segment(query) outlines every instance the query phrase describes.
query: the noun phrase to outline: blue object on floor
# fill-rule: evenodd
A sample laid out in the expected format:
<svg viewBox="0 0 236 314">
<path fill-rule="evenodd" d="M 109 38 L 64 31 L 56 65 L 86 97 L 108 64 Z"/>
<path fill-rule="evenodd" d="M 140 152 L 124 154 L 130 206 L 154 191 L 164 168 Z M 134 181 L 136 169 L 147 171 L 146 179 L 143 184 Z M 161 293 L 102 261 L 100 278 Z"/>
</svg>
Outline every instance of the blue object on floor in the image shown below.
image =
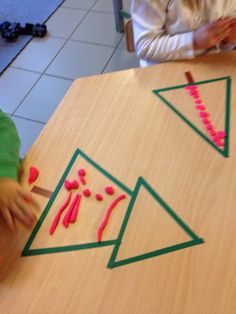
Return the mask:
<svg viewBox="0 0 236 314">
<path fill-rule="evenodd" d="M 55 11 L 65 0 L 4 0 L 0 0 L 0 23 L 3 23 L 4 21 L 17 22 L 21 23 L 22 27 L 26 23 L 30 23 L 34 24 L 38 23 L 43 24 Z M 0 75 L 6 68 L 15 58 L 31 39 L 33 37 L 23 35 L 25 36 L 19 36 L 16 41 L 12 42 L 5 42 L 4 39 L 0 38 Z"/>
</svg>

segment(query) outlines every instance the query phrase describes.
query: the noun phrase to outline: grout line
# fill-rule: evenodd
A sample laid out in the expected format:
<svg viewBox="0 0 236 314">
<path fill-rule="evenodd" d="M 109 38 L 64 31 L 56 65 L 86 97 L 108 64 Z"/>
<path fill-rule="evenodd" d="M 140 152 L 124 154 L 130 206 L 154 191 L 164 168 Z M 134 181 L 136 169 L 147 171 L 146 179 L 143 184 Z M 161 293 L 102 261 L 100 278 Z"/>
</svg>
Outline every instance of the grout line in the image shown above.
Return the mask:
<svg viewBox="0 0 236 314">
<path fill-rule="evenodd" d="M 11 65 L 10 67 L 9 65 L 9 68 L 18 70 L 22 70 L 23 71 L 32 73 L 37 74 L 42 74 L 42 72 L 40 72 L 33 70 L 20 67 Z"/>
<path fill-rule="evenodd" d="M 53 77 L 54 78 L 67 80 L 72 82 L 76 79 L 73 78 L 65 77 L 53 74 L 48 73 L 44 73 L 44 76 Z"/>
<path fill-rule="evenodd" d="M 42 79 L 42 76 L 47 76 L 55 78 L 62 79 L 66 80 L 71 81 L 73 82 L 74 80 L 73 78 L 65 77 L 53 74 L 47 73 L 38 72 L 33 70 L 28 69 L 14 66 L 10 66 L 9 68 L 16 69 L 16 70 L 20 70 L 31 73 L 38 74 L 42 74 L 41 77 Z"/>
<path fill-rule="evenodd" d="M 122 37 L 118 43 L 117 44 L 115 48 L 114 49 L 113 53 L 112 54 L 105 65 L 101 72 L 100 71 L 101 74 L 104 73 L 105 70 L 107 66 L 111 59 L 114 55 L 117 50 L 118 49 L 120 49 L 118 47 L 124 36 L 122 36 Z"/>
<path fill-rule="evenodd" d="M 65 42 L 59 50 L 51 61 L 44 70 L 36 81 L 25 96 L 21 101 L 13 112 L 13 116 L 15 113 L 19 108 L 23 102 L 33 89 L 42 77 L 52 63 L 67 43 L 72 35 L 80 24 L 81 24 L 85 17 L 88 15 L 89 11 L 88 11 L 81 20 L 75 29 L 70 36 Z"/>
<path fill-rule="evenodd" d="M 109 11 L 98 10 L 94 9 L 96 10 L 92 9 L 90 11 L 92 12 L 106 14 L 114 15 L 114 12 L 112 11 L 113 12 Z"/>
<path fill-rule="evenodd" d="M 80 11 L 89 11 L 89 9 L 83 8 L 78 8 L 70 7 L 62 5 L 60 8 L 73 10 Z"/>
<path fill-rule="evenodd" d="M 116 49 L 127 50 L 125 48 L 121 47 L 119 48 L 120 43 L 121 43 L 125 36 L 124 33 L 118 44 L 116 47 Z"/>
<path fill-rule="evenodd" d="M 83 21 L 86 17 L 88 15 L 89 11 L 87 11 L 87 12 L 84 16 L 80 21 L 74 30 L 71 34 L 65 41 L 65 42 L 61 47 L 54 57 L 44 70 L 43 74 L 44 73 L 45 73 L 49 67 L 58 55 L 69 41 L 71 37 L 79 26 Z"/>
<path fill-rule="evenodd" d="M 10 68 L 17 69 L 28 72 L 34 73 L 39 75 L 38 79 L 36 81 L 20 102 L 11 115 L 14 116 L 25 119 L 25 118 L 14 114 L 16 113 L 16 112 L 24 101 L 32 91 L 44 75 L 47 76 L 65 80 L 72 81 L 75 79 L 73 78 L 65 77 L 48 73 L 46 73 L 46 72 L 50 66 L 65 46 L 69 41 L 79 42 L 97 46 L 104 47 L 113 48 L 114 50 L 110 57 L 103 68 L 102 71 L 98 72 L 98 74 L 104 73 L 104 71 L 111 59 L 114 55 L 117 50 L 118 49 L 122 49 L 124 48 L 119 48 L 119 45 L 123 38 L 123 35 L 122 37 L 118 42 L 116 46 L 112 46 L 84 41 L 73 39 L 71 39 L 71 38 L 75 32 L 90 12 L 94 12 L 112 14 L 112 12 L 109 12 L 94 10 L 93 9 L 98 1 L 98 0 L 94 2 L 94 3 L 90 8 L 90 9 L 75 8 L 71 8 L 69 9 L 87 11 L 83 17 L 79 22 L 68 38 L 66 38 L 55 36 L 49 36 L 52 38 L 56 38 L 65 40 L 64 44 L 63 44 L 59 50 L 44 70 L 43 72 L 40 72 L 32 70 L 14 66 L 10 66 Z M 28 120 L 40 123 L 45 123 L 40 121 L 28 119 Z M 64 1 L 61 6 L 57 8 L 61 8 L 66 6 L 63 6 Z M 27 45 L 25 48 L 27 49 Z"/>
<path fill-rule="evenodd" d="M 116 49 L 114 49 L 114 50 L 110 57 L 103 68 L 101 72 L 100 71 L 101 74 L 105 72 L 104 71 L 106 68 L 108 64 L 114 55 L 116 51 Z"/>
<path fill-rule="evenodd" d="M 86 8 L 81 8 L 71 7 L 67 7 L 66 4 L 62 4 L 63 7 L 65 7 L 77 10 L 77 9 L 81 9 L 91 11 L 91 10 L 95 5 L 97 2 L 97 0 L 93 3 L 95 4 L 92 4 L 90 8 L 84 9 Z M 67 1 L 62 2 L 64 3 Z"/>
<path fill-rule="evenodd" d="M 26 94 L 15 109 L 12 114 L 13 116 L 15 113 L 19 108 L 23 102 L 33 89 L 42 77 L 43 75 L 43 73 L 41 73 L 39 77 L 33 85 Z M 23 70 L 22 68 L 21 70 Z"/>
<path fill-rule="evenodd" d="M 66 43 L 70 41 L 77 42 L 85 43 L 94 45 L 99 46 L 112 48 L 116 48 L 117 46 L 117 44 L 114 46 L 100 43 L 94 42 L 78 39 L 71 38 L 72 35 L 71 33 L 71 36 L 67 37 L 62 37 L 53 35 L 49 35 L 51 36 L 47 38 L 49 38 L 60 39 L 66 41 Z M 119 40 L 119 44 L 120 42 L 121 41 L 123 37 L 120 39 Z M 34 72 L 38 73 L 42 73 L 40 72 L 38 72 L 34 71 Z M 17 68 L 16 66 L 13 67 Z M 64 44 L 62 47 L 63 48 Z M 124 48 L 119 48 L 122 49 Z"/>
<path fill-rule="evenodd" d="M 16 115 L 12 114 L 11 117 L 15 117 L 20 119 L 29 121 L 44 125 L 46 125 L 47 122 L 44 122 L 29 118 L 18 115 Z"/>
<path fill-rule="evenodd" d="M 84 43 L 88 44 L 102 47 L 106 47 L 116 49 L 117 47 L 117 43 L 115 46 L 102 44 L 100 43 L 91 42 L 83 40 L 70 39 L 69 41 Z M 120 43 L 120 40 L 119 41 Z"/>
</svg>

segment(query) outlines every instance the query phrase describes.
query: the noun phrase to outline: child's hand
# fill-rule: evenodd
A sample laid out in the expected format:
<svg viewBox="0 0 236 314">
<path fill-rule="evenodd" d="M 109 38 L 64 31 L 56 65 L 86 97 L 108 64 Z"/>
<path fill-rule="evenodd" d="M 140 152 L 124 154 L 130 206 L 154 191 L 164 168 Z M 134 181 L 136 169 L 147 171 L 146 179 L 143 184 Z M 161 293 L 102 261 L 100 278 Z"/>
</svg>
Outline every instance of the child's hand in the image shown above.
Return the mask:
<svg viewBox="0 0 236 314">
<path fill-rule="evenodd" d="M 224 40 L 222 42 L 223 44 L 232 43 L 236 44 L 236 22 L 229 27 L 230 31 L 230 33 L 228 37 L 224 38 Z"/>
<path fill-rule="evenodd" d="M 22 188 L 18 182 L 11 179 L 0 179 L 0 213 L 7 226 L 12 230 L 14 230 L 15 224 L 15 219 L 18 219 L 20 223 L 27 227 L 31 226 L 35 218 L 34 212 L 29 207 L 36 204 L 30 193 L 26 191 Z"/>
<path fill-rule="evenodd" d="M 235 23 L 235 19 L 233 18 L 227 17 L 213 22 L 207 23 L 199 27 L 194 33 L 194 48 L 195 50 L 202 49 L 207 49 L 212 47 L 216 45 L 233 34 L 231 29 Z"/>
</svg>

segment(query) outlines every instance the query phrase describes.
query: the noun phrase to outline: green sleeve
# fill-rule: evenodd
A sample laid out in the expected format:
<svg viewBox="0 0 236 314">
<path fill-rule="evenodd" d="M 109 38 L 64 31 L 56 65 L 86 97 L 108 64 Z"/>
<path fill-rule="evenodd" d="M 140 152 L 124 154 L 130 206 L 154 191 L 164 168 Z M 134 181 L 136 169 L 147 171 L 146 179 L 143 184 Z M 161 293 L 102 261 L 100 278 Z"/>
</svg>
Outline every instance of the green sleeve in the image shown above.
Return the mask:
<svg viewBox="0 0 236 314">
<path fill-rule="evenodd" d="M 17 179 L 17 176 L 19 164 L 19 156 L 20 142 L 19 138 L 14 122 L 6 115 L 0 110 L 0 179 L 4 178 L 8 178 Z"/>
</svg>

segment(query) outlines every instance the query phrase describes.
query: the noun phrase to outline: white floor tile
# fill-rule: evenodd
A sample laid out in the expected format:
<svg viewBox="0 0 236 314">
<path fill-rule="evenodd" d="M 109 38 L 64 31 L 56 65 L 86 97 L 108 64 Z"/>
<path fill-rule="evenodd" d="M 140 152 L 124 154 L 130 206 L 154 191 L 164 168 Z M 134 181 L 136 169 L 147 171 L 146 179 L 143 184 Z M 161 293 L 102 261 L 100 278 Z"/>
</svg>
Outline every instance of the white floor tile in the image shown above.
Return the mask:
<svg viewBox="0 0 236 314">
<path fill-rule="evenodd" d="M 31 119 L 45 123 L 47 122 L 51 115 L 57 107 L 71 85 L 72 81 L 57 78 L 44 75 L 38 82 L 33 89 L 22 103 L 15 113 L 15 115 Z"/>
<path fill-rule="evenodd" d="M 116 47 L 123 35 L 115 31 L 114 15 L 109 13 L 95 12 L 90 11 L 82 22 L 78 27 L 72 36 L 71 39 L 79 40 L 84 41 Z"/>
<path fill-rule="evenodd" d="M 68 8 L 64 8 L 62 7 L 57 10 L 55 14 L 51 15 L 53 16 L 48 20 L 47 25 L 48 32 L 50 36 L 60 37 L 65 38 L 69 38 L 70 36 L 79 24 L 83 18 L 87 13 L 87 11 L 81 10 L 75 10 Z"/>
<path fill-rule="evenodd" d="M 46 73 L 57 76 L 73 79 L 80 77 L 92 75 L 97 74 L 101 72 L 108 61 L 113 52 L 113 48 L 101 46 L 78 42 L 72 41 L 68 41 L 68 43 L 66 44 L 47 70 Z"/>
<path fill-rule="evenodd" d="M 28 45 L 21 53 L 12 64 L 12 66 L 24 69 L 26 69 L 42 73 L 47 67 L 56 55 L 61 48 L 66 40 L 57 38 L 46 37 L 44 38 L 36 38 L 31 41 Z"/>
<path fill-rule="evenodd" d="M 95 4 L 96 0 L 66 0 L 63 4 L 64 7 L 67 7 L 81 9 L 86 9 L 88 10 Z"/>
<path fill-rule="evenodd" d="M 119 44 L 117 48 L 122 49 L 126 49 L 124 50 L 128 49 L 126 47 L 126 39 L 124 35 L 123 37 Z"/>
<path fill-rule="evenodd" d="M 40 133 L 44 126 L 44 124 L 31 121 L 23 119 L 16 117 L 13 116 L 12 118 L 15 123 L 21 142 L 20 156 L 23 158 Z"/>
<path fill-rule="evenodd" d="M 17 69 L 12 68 L 8 68 L 0 77 L 0 108 L 7 113 L 12 114 L 30 90 L 40 77 L 40 74 L 25 71 Z"/>
<path fill-rule="evenodd" d="M 108 12 L 112 13 L 114 12 L 113 7 L 113 0 L 97 0 L 96 4 L 93 6 L 92 10 L 100 11 L 104 12 Z"/>
<path fill-rule="evenodd" d="M 109 62 L 104 71 L 104 73 L 117 71 L 126 69 L 139 67 L 139 64 L 136 56 L 135 53 L 130 53 L 125 50 L 121 49 L 117 49 L 112 57 Z"/>
<path fill-rule="evenodd" d="M 71 84 L 71 81 L 62 78 L 73 79 L 79 77 L 100 74 L 106 65 L 105 72 L 116 71 L 138 66 L 138 62 L 135 55 L 127 52 L 124 42 L 124 39 L 120 41 L 123 35 L 116 32 L 113 10 L 113 0 L 66 0 L 63 4 L 52 16 L 47 23 L 49 35 L 44 38 L 33 39 L 30 43 L 21 53 L 12 64 L 13 67 L 9 67 L 0 78 L 0 108 L 8 114 L 16 114 L 12 117 L 15 122 L 22 142 L 21 154 L 22 158 L 26 153 L 42 129 L 45 123 L 54 111 Z M 123 9 L 129 12 L 130 0 L 123 0 Z M 52 77 L 48 75 L 43 75 L 40 79 L 40 73 L 44 73 L 44 70 L 48 74 L 54 75 L 58 77 Z M 73 39 L 66 42 L 73 32 Z M 118 48 L 114 54 L 114 49 L 118 44 Z M 39 73 L 30 72 L 34 71 Z"/>
</svg>

